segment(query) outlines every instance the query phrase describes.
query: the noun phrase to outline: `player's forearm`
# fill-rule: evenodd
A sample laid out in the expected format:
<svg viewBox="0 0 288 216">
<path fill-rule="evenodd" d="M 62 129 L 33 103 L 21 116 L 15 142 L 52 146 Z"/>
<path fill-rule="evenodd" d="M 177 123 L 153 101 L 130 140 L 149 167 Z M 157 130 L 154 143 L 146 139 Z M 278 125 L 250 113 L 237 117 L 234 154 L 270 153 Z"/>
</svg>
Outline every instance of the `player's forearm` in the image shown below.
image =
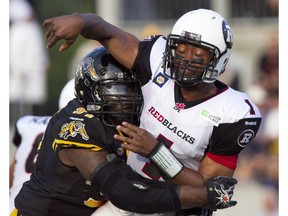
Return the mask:
<svg viewBox="0 0 288 216">
<path fill-rule="evenodd" d="M 95 14 L 91 13 L 87 13 L 85 14 L 80 14 L 82 20 L 84 24 L 82 30 L 80 34 L 87 39 L 91 39 L 99 41 L 102 45 L 106 47 L 111 55 L 115 58 L 123 65 L 128 68 L 131 68 L 138 53 L 139 39 L 133 35 L 127 32 L 122 30 L 106 21 L 99 16 Z M 122 54 L 125 53 L 125 55 Z"/>
<path fill-rule="evenodd" d="M 181 185 L 180 192 L 180 200 L 182 208 L 185 207 L 189 207 L 191 208 L 196 207 L 200 207 L 204 206 L 208 203 L 207 194 L 207 190 L 206 186 L 198 187 L 191 186 L 187 185 Z"/>
<path fill-rule="evenodd" d="M 98 41 L 110 39 L 113 35 L 113 30 L 115 27 L 111 24 L 107 22 L 99 16 L 97 14 L 91 13 L 83 13 L 79 14 L 74 14 L 77 16 L 82 20 L 83 25 L 82 29 L 80 33 L 84 38 L 89 39 L 98 40 Z"/>
<path fill-rule="evenodd" d="M 180 173 L 172 179 L 168 180 L 170 181 L 177 184 L 182 185 L 202 186 L 203 186 L 205 182 L 204 179 L 201 174 L 186 167 L 184 167 Z"/>
<path fill-rule="evenodd" d="M 228 176 L 232 177 L 234 173 L 234 170 L 232 170 L 210 159 L 209 157 L 205 156 L 202 160 L 200 164 L 200 166 L 198 170 L 206 181 L 216 176 Z"/>
</svg>

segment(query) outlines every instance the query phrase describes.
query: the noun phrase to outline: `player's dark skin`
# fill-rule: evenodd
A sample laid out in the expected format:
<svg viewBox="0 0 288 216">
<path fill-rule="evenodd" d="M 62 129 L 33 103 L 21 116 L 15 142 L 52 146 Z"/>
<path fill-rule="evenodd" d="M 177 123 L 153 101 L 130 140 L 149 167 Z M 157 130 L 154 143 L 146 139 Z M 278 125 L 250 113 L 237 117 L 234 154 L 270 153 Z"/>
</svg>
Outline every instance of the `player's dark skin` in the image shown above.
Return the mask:
<svg viewBox="0 0 288 216">
<path fill-rule="evenodd" d="M 47 47 L 50 48 L 54 46 L 59 40 L 64 39 L 64 41 L 59 48 L 59 51 L 63 51 L 69 48 L 75 41 L 80 34 L 85 38 L 99 41 L 102 45 L 106 47 L 111 54 L 123 65 L 128 68 L 131 69 L 138 53 L 139 39 L 133 35 L 120 29 L 104 20 L 95 14 L 90 13 L 86 14 L 77 14 L 62 16 L 45 20 L 43 26 L 46 30 Z M 128 142 L 131 145 L 124 147 L 133 151 L 145 146 L 149 143 L 153 144 L 146 150 L 149 151 L 155 144 L 155 137 L 147 136 L 148 132 L 135 126 L 128 125 L 119 127 L 126 134 L 133 133 L 136 139 L 126 140 L 120 137 L 115 137 L 120 140 Z M 205 156 L 202 160 L 198 171 L 203 177 L 206 180 L 218 175 L 229 176 L 233 176 L 234 171 L 218 163 Z M 195 88 L 187 89 L 180 87 L 183 98 L 187 101 L 192 101 L 215 94 L 217 89 L 213 83 L 204 83 L 195 85 Z M 204 63 L 209 61 L 212 58 L 211 53 L 204 49 L 190 45 L 182 45 L 177 48 L 177 53 L 187 60 L 203 58 Z M 195 184 L 195 178 L 193 175 L 194 171 L 185 167 L 174 181 L 180 184 Z M 202 185 L 204 182 L 202 178 Z"/>
</svg>

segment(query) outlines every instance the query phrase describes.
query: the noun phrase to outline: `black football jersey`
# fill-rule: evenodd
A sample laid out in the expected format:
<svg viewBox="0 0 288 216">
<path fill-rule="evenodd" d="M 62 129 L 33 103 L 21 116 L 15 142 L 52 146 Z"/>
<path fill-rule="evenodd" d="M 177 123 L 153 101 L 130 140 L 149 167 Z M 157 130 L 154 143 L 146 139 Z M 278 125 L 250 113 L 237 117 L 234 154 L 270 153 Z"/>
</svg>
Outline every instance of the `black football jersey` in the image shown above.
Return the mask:
<svg viewBox="0 0 288 216">
<path fill-rule="evenodd" d="M 115 153 L 125 161 L 126 152 L 121 149 L 120 142 L 115 140 L 112 136 L 118 132 L 114 128 L 106 126 L 94 116 L 86 111 L 75 98 L 67 106 L 56 113 L 51 119 L 44 134 L 44 138 L 38 147 L 39 151 L 37 161 L 30 180 L 25 182 L 21 190 L 15 200 L 15 206 L 23 215 L 36 216 L 46 215 L 61 216 L 65 215 L 74 216 L 80 216 L 91 215 L 95 210 L 99 206 L 104 202 L 105 198 L 101 194 L 96 192 L 97 190 L 90 185 L 75 167 L 69 167 L 61 163 L 58 157 L 58 151 L 64 148 L 85 148 L 94 151 L 101 151 L 105 150 L 111 153 Z"/>
</svg>

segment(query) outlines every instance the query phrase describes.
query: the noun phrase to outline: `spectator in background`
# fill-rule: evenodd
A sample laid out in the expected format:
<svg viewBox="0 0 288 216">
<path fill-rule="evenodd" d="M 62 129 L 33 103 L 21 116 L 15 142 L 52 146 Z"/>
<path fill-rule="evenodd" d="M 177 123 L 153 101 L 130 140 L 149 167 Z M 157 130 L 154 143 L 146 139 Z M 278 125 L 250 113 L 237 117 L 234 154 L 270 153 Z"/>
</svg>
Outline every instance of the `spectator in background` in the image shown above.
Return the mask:
<svg viewBox="0 0 288 216">
<path fill-rule="evenodd" d="M 255 78 L 253 83 L 249 86 L 247 91 L 249 96 L 253 98 L 261 110 L 263 117 L 263 122 L 262 127 L 259 131 L 262 135 L 258 136 L 255 140 L 261 147 L 257 149 L 259 150 L 268 151 L 272 150 L 274 153 L 277 152 L 277 147 L 274 146 L 276 141 L 278 146 L 278 101 L 279 103 L 278 95 L 279 85 L 278 81 L 279 77 L 278 72 L 278 62 L 279 58 L 278 49 L 278 33 L 273 32 L 268 35 L 266 45 L 263 49 L 262 53 L 259 57 L 257 76 Z M 274 145 L 273 147 L 270 145 Z"/>
<path fill-rule="evenodd" d="M 260 109 L 263 117 L 263 122 L 259 130 L 258 135 L 249 149 L 245 149 L 239 161 L 239 168 L 235 175 L 238 180 L 252 180 L 260 183 L 263 187 L 263 212 L 258 215 L 265 216 L 274 216 L 278 215 L 278 206 L 279 172 L 279 159 L 278 155 L 279 139 L 279 103 L 278 92 L 279 88 L 278 83 L 279 74 L 278 65 L 279 58 L 278 47 L 278 34 L 273 32 L 267 38 L 266 46 L 263 49 L 263 51 L 259 57 L 258 68 L 258 75 L 252 85 L 248 88 L 247 93 L 253 100 Z"/>
<path fill-rule="evenodd" d="M 277 93 L 278 91 L 278 69 L 279 65 L 278 60 L 279 60 L 278 47 L 278 33 L 271 33 L 267 40 L 267 44 L 259 61 L 260 80 L 262 81 L 262 84 L 269 94 L 274 94 L 276 90 Z"/>
<path fill-rule="evenodd" d="M 267 186 L 264 188 L 262 201 L 263 205 L 263 211 L 258 215 L 261 216 L 279 216 L 278 207 L 278 194 L 275 190 L 275 189 L 268 186 Z"/>
<path fill-rule="evenodd" d="M 10 120 L 13 124 L 21 116 L 28 114 L 34 114 L 33 109 L 35 109 L 39 106 L 43 105 L 47 97 L 47 73 L 49 65 L 49 57 L 44 42 L 44 35 L 41 26 L 36 17 L 32 7 L 26 0 L 10 0 L 10 63 L 9 61 L 10 69 L 10 104 L 11 118 Z"/>
</svg>

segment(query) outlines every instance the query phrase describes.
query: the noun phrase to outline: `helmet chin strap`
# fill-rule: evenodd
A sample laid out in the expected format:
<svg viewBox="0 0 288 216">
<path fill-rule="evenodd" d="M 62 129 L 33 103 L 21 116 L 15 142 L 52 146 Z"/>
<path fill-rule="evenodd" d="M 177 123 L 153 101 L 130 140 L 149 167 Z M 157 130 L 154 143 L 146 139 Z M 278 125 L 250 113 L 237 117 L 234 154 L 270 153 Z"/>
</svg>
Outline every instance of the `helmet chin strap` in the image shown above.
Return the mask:
<svg viewBox="0 0 288 216">
<path fill-rule="evenodd" d="M 178 82 L 176 79 L 176 84 L 181 88 L 183 88 L 189 90 L 195 90 L 196 86 L 201 83 L 197 83 L 195 82 L 194 84 L 190 84 L 186 86 L 187 85 L 183 85 L 179 83 Z"/>
<path fill-rule="evenodd" d="M 199 88 L 203 88 L 204 87 L 205 89 L 209 89 L 213 87 L 211 86 L 215 86 L 214 83 L 215 82 L 204 82 L 206 81 L 196 82 L 193 86 L 193 84 L 188 86 L 187 84 L 187 86 L 179 84 L 176 80 L 176 84 L 181 88 L 192 91 L 197 90 L 199 90 Z"/>
<path fill-rule="evenodd" d="M 200 77 L 202 76 L 199 76 L 197 79 L 197 81 L 190 81 L 189 83 L 185 83 L 181 80 L 177 80 L 177 78 L 174 78 L 176 83 L 182 88 L 189 89 L 191 88 L 194 89 L 196 85 L 201 84 L 199 83 L 203 83 L 203 80 L 199 78 Z"/>
</svg>

